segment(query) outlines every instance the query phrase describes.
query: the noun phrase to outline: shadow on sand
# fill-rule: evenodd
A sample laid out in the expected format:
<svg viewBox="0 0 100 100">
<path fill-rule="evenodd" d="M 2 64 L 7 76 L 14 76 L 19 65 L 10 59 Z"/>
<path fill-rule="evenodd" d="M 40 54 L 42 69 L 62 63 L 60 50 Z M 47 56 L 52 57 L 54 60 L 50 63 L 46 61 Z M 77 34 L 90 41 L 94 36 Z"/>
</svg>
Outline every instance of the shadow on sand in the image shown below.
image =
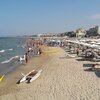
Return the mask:
<svg viewBox="0 0 100 100">
<path fill-rule="evenodd" d="M 93 72 L 94 71 L 93 64 L 83 64 L 84 70 L 85 71 Z"/>
<path fill-rule="evenodd" d="M 75 59 L 78 61 L 87 61 L 85 60 L 81 58 L 82 59 Z"/>
<path fill-rule="evenodd" d="M 96 76 L 100 78 L 100 68 L 96 68 L 92 66 L 95 64 L 83 64 L 84 70 L 84 71 L 93 72 L 94 72 Z"/>
<path fill-rule="evenodd" d="M 95 69 L 95 72 L 96 76 L 100 78 L 100 69 Z"/>
<path fill-rule="evenodd" d="M 92 67 L 94 65 L 92 64 L 83 64 L 83 67 Z"/>
<path fill-rule="evenodd" d="M 72 52 L 69 52 L 69 54 L 75 54 L 77 53 Z"/>
<path fill-rule="evenodd" d="M 59 57 L 59 59 L 74 59 L 71 57 L 65 56 L 63 57 Z"/>
</svg>

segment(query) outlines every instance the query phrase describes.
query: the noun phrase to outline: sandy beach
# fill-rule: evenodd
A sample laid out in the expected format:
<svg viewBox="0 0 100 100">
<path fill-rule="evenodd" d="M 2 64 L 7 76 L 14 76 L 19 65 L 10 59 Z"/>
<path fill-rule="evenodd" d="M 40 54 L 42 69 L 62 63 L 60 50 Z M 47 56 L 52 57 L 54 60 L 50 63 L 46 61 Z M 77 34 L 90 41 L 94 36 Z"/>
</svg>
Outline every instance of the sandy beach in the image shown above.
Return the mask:
<svg viewBox="0 0 100 100">
<path fill-rule="evenodd" d="M 43 54 L 39 56 L 32 58 L 27 65 L 19 66 L 21 67 L 14 69 L 16 70 L 12 72 L 4 78 L 4 79 L 0 84 L 0 100 L 100 100 L 100 79 L 94 72 L 84 71 L 83 64 L 90 63 L 92 62 L 87 61 L 78 61 L 74 58 L 68 58 L 70 59 L 63 58 L 66 54 L 66 52 L 62 49 L 58 47 L 48 47 L 50 48 L 45 48 L 45 50 L 60 50 L 59 52 L 53 53 Z M 15 83 L 22 77 L 20 73 L 22 72 L 25 73 L 25 74 L 34 69 L 38 70 L 40 69 L 44 70 L 43 71 L 40 77 L 31 83 L 29 84 L 25 83 L 17 84 Z"/>
</svg>

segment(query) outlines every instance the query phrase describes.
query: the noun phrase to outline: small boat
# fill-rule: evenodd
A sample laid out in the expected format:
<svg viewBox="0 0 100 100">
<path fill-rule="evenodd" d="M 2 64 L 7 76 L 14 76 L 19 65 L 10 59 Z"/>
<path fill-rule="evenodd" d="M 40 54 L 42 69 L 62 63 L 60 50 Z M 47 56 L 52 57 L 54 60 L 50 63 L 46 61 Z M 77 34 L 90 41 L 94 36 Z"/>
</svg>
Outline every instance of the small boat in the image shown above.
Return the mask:
<svg viewBox="0 0 100 100">
<path fill-rule="evenodd" d="M 23 77 L 23 78 L 20 79 L 17 83 L 17 84 L 21 83 L 25 81 L 28 83 L 32 82 L 33 81 L 39 77 L 42 71 L 43 70 L 35 71 L 37 70 L 33 70 L 31 71 L 27 74 L 25 75 L 22 73 L 21 73 Z"/>
</svg>

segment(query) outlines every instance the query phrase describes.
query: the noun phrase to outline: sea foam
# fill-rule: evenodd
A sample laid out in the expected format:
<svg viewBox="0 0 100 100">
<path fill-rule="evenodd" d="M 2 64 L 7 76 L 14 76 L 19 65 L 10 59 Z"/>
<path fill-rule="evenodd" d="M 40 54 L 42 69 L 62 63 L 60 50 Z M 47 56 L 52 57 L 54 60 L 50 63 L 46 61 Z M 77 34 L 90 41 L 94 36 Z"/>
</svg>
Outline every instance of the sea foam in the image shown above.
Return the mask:
<svg viewBox="0 0 100 100">
<path fill-rule="evenodd" d="M 5 50 L 0 50 L 0 54 L 1 53 L 5 52 Z"/>
<path fill-rule="evenodd" d="M 18 58 L 20 56 L 15 56 L 13 57 L 8 60 L 1 62 L 2 64 L 7 63 L 8 63 L 14 59 Z"/>
</svg>

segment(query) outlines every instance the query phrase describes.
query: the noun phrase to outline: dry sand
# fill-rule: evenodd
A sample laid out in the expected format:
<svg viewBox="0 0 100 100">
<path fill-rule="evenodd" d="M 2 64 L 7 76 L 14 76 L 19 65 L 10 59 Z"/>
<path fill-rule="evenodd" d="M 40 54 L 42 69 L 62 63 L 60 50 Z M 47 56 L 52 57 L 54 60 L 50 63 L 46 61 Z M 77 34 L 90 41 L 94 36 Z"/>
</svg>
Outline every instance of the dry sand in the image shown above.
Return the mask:
<svg viewBox="0 0 100 100">
<path fill-rule="evenodd" d="M 78 61 L 72 58 L 68 59 L 61 59 L 60 57 L 66 56 L 64 55 L 66 54 L 61 48 L 57 47 L 52 47 L 48 49 L 55 49 L 60 50 L 60 52 L 47 54 L 44 54 L 39 57 L 36 57 L 30 60 L 30 61 L 26 66 L 22 66 L 18 68 L 10 74 L 6 76 L 6 77 L 0 84 L 0 100 L 100 100 L 100 78 L 96 76 L 97 75 L 93 72 L 84 71 L 83 68 L 83 64 L 85 63 L 89 63 L 91 62 L 83 61 Z M 36 80 L 29 84 L 25 83 L 17 84 L 16 83 L 21 77 L 20 72 L 26 73 L 33 69 L 42 69 L 43 71 L 40 77 Z"/>
</svg>

